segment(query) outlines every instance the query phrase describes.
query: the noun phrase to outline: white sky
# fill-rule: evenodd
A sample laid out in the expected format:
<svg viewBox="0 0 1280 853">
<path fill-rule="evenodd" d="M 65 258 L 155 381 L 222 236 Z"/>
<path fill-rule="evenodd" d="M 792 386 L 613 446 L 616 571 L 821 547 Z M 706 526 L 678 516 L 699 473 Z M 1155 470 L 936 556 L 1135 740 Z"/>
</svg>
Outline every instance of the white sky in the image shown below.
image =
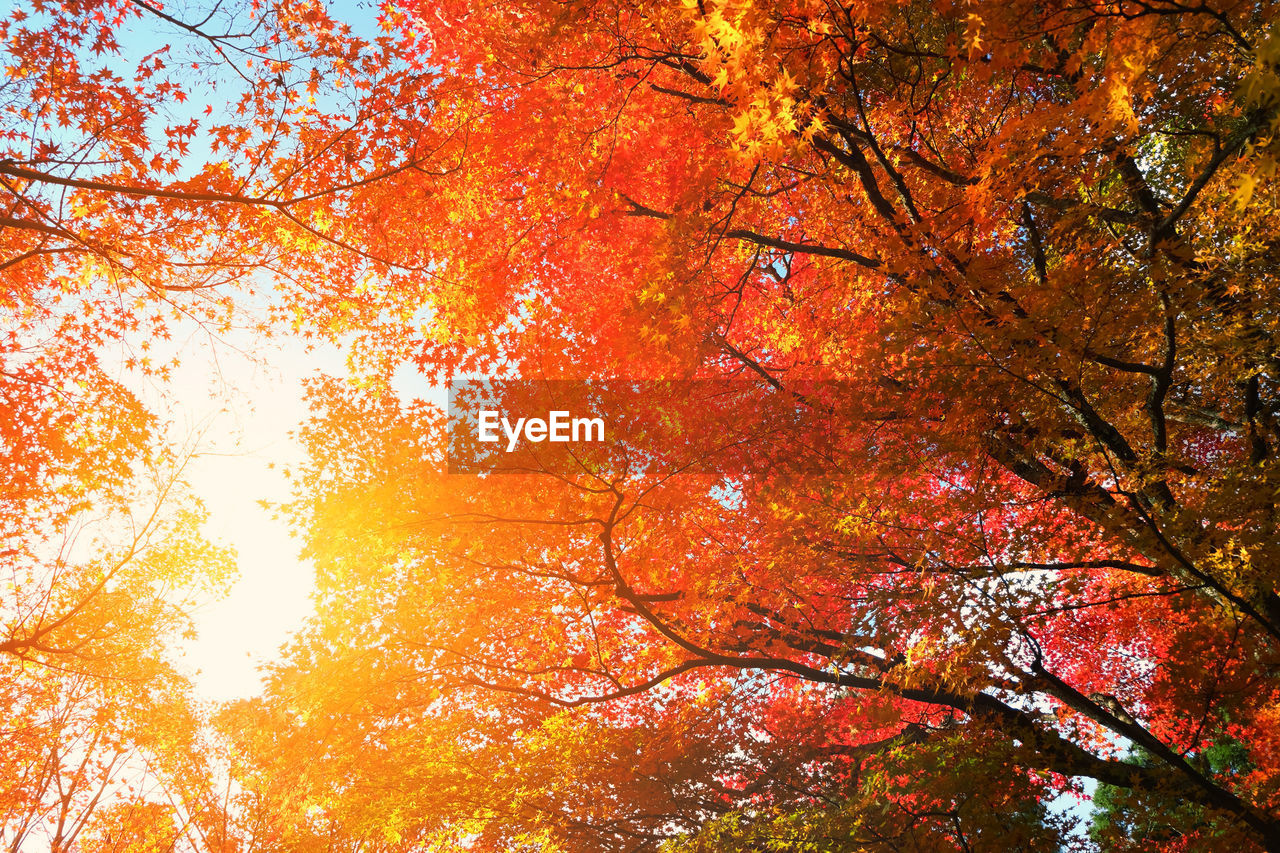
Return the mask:
<svg viewBox="0 0 1280 853">
<path fill-rule="evenodd" d="M 220 701 L 259 693 L 258 666 L 277 657 L 280 646 L 312 610 L 313 569 L 298 559 L 299 540 L 291 538 L 284 520 L 275 518 L 261 502 L 284 502 L 290 495 L 283 468 L 303 461 L 302 449 L 291 436 L 309 414 L 302 398 L 302 381 L 318 372 L 345 373 L 343 357 L 334 349 L 307 352 L 298 342 L 265 342 L 249 334 L 228 336 L 216 342 L 198 330 L 182 343 L 173 384 L 142 389 L 150 408 L 169 423 L 169 438 L 181 447 L 198 434 L 197 451 L 183 475 L 210 514 L 204 531 L 212 541 L 236 548 L 240 576 L 223 598 L 204 603 L 194 616 L 198 637 L 175 652 L 193 678 L 200 697 Z"/>
<path fill-rule="evenodd" d="M 280 647 L 312 611 L 313 568 L 297 558 L 301 541 L 290 536 L 286 520 L 274 518 L 265 503 L 282 503 L 290 498 L 290 486 L 283 471 L 304 461 L 304 452 L 292 435 L 310 414 L 303 399 L 303 381 L 320 373 L 342 376 L 348 373 L 344 355 L 335 345 L 308 351 L 301 342 L 284 335 L 272 342 L 250 332 L 225 334 L 216 339 L 193 323 L 175 347 L 178 365 L 171 383 L 132 383 L 152 412 L 169 422 L 168 438 L 178 448 L 196 442 L 197 452 L 182 476 L 209 511 L 204 534 L 215 543 L 236 548 L 239 576 L 223 597 L 205 602 L 194 615 L 197 638 L 174 650 L 204 700 L 223 701 L 260 693 L 259 666 L 278 658 Z M 413 371 L 401 371 L 392 384 L 403 396 L 425 398 L 444 408 L 448 394 L 430 386 Z"/>
<path fill-rule="evenodd" d="M 140 394 L 151 412 L 170 422 L 169 439 L 178 447 L 188 444 L 196 433 L 203 433 L 198 454 L 184 471 L 184 478 L 210 511 L 205 534 L 218 544 L 230 545 L 238 551 L 239 579 L 222 600 L 208 602 L 196 615 L 197 638 L 179 652 L 203 698 L 220 701 L 259 693 L 258 665 L 276 658 L 279 647 L 311 612 L 312 568 L 296 559 L 300 541 L 290 538 L 285 521 L 275 520 L 260 501 L 281 502 L 290 497 L 283 467 L 303 461 L 302 450 L 290 435 L 308 416 L 302 397 L 303 380 L 319 372 L 346 375 L 345 360 L 336 348 L 308 352 L 299 342 L 285 339 L 268 343 L 249 333 L 224 335 L 215 343 L 204 329 L 189 329 L 187 339 L 178 344 L 179 367 L 171 384 L 127 382 Z M 150 15 L 131 21 L 122 38 L 123 51 L 117 67 L 130 68 L 141 56 L 184 36 Z M 376 4 L 347 0 L 328 0 L 329 11 L 352 25 L 356 33 L 369 38 L 378 35 Z M 213 99 L 217 110 L 235 99 L 197 90 L 188 104 L 171 104 L 170 122 L 202 117 L 204 102 Z M 187 161 L 195 165 L 214 155 L 206 149 L 210 138 L 197 135 Z M 238 82 L 228 76 L 228 92 L 238 91 Z"/>
</svg>

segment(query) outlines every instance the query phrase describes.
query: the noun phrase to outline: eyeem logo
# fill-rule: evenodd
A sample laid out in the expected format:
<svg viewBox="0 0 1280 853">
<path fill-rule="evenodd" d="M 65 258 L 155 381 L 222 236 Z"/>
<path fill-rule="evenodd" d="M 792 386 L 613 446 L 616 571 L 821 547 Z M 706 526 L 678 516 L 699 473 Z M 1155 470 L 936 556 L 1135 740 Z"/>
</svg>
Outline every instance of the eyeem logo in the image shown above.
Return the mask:
<svg viewBox="0 0 1280 853">
<path fill-rule="evenodd" d="M 829 464 L 828 449 L 837 445 L 830 424 L 841 422 L 832 415 L 859 403 L 861 397 L 848 394 L 839 382 L 792 382 L 784 389 L 754 378 L 731 377 L 702 379 L 479 379 L 455 380 L 449 387 L 446 469 L 450 475 L 551 475 L 561 478 L 597 477 L 608 483 L 625 473 L 699 470 L 723 478 L 725 470 L 746 466 Z M 800 459 L 794 451 L 799 430 L 812 453 Z"/>
<path fill-rule="evenodd" d="M 549 411 L 548 418 L 517 418 L 514 425 L 497 410 L 481 410 L 477 421 L 479 442 L 495 443 L 500 441 L 499 428 L 507 440 L 506 452 L 513 452 L 519 443 L 522 433 L 525 440 L 534 443 L 546 441 L 557 443 L 580 442 L 603 442 L 605 437 L 605 424 L 602 418 L 575 418 L 566 410 Z"/>
</svg>

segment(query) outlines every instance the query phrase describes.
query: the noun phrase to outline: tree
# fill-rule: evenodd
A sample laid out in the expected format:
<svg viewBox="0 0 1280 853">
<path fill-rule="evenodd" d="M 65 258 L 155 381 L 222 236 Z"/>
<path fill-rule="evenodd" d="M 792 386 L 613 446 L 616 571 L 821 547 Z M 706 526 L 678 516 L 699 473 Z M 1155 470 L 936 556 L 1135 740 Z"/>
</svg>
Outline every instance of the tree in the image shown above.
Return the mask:
<svg viewBox="0 0 1280 853">
<path fill-rule="evenodd" d="M 217 806 L 215 775 L 199 755 L 202 719 L 171 656 L 171 643 L 189 631 L 194 596 L 226 587 L 231 555 L 203 538 L 203 508 L 183 490 L 179 474 L 192 449 L 168 446 L 164 415 L 147 409 L 140 387 L 163 386 L 181 353 L 169 338 L 199 332 L 214 337 L 233 325 L 289 327 L 307 316 L 309 336 L 335 329 L 376 302 L 354 291 L 366 275 L 393 282 L 404 270 L 377 257 L 377 249 L 343 219 L 361 220 L 362 192 L 416 163 L 412 145 L 388 144 L 368 124 L 384 132 L 416 105 L 367 101 L 362 92 L 385 77 L 417 74 L 384 55 L 389 41 L 358 39 L 313 2 L 188 6 L 178 10 L 144 0 L 34 1 L 6 7 L 0 28 L 0 264 L 5 284 L 0 302 L 0 719 L 5 784 L 0 789 L 0 837 L 8 848 L 91 849 L 227 849 L 211 817 Z"/>
<path fill-rule="evenodd" d="M 1143 802 L 1148 792 L 1119 790 L 1102 785 L 1093 797 L 1094 808 L 1089 829 L 1090 836 L 1104 849 L 1158 849 L 1185 846 L 1183 839 L 1187 834 L 1204 842 L 1210 839 L 1220 847 L 1241 843 L 1233 837 L 1239 831 L 1229 824 L 1213 825 L 1213 818 L 1200 813 L 1194 805 L 1178 802 Z M 1238 773 L 1246 769 L 1245 758 L 1246 752 L 1240 744 L 1227 741 L 1209 748 L 1190 758 L 1211 773 Z M 1133 763 L 1143 765 L 1147 764 L 1144 753 L 1139 749 L 1128 759 Z"/>
<path fill-rule="evenodd" d="M 6 403 L 0 447 L 8 480 L 0 536 L 17 535 L 28 519 L 52 516 L 51 501 L 77 507 L 73 494 L 127 480 L 131 458 L 157 424 L 134 396 L 137 375 L 162 379 L 172 367 L 173 349 L 162 343 L 190 320 L 213 334 L 234 322 L 263 324 L 266 317 L 231 313 L 234 303 L 277 309 L 286 325 L 310 309 L 312 333 L 361 309 L 356 284 L 373 269 L 393 278 L 395 272 L 341 222 L 344 213 L 360 218 L 360 188 L 415 165 L 414 153 L 365 129 L 373 116 L 391 111 L 385 100 L 373 107 L 356 89 L 398 73 L 378 46 L 356 38 L 313 3 L 275 4 L 261 10 L 214 8 L 191 23 L 141 0 L 93 0 L 75 4 L 17 6 L 0 25 L 0 44 L 5 58 L 0 159 L 0 265 L 7 277 L 0 391 Z M 289 304 L 255 293 L 271 283 L 308 295 Z M 147 44 L 158 49 L 138 57 L 131 46 Z"/>
<path fill-rule="evenodd" d="M 260 708 L 256 772 L 314 793 L 290 811 L 307 831 L 393 849 L 467 842 L 476 849 L 647 849 L 676 834 L 689 849 L 787 849 L 1051 849 L 1062 832 L 1036 803 L 1087 778 L 1161 802 L 1186 801 L 1205 826 L 1232 826 L 1239 849 L 1280 849 L 1276 755 L 1277 477 L 1274 139 L 1276 45 L 1269 3 L 736 4 L 443 4 L 398 17 L 407 51 L 430 35 L 432 73 L 412 81 L 436 173 L 407 172 L 376 220 L 381 231 L 429 252 L 430 287 L 395 288 L 362 343 L 363 385 L 321 384 L 295 511 L 318 569 L 320 610 Z M 547 458 L 542 472 L 470 478 L 447 474 L 442 417 L 425 403 L 396 400 L 392 375 L 407 364 L 436 379 L 491 373 L 538 379 L 744 380 L 730 396 L 658 390 L 625 411 L 626 441 L 581 459 Z M 1246 746 L 1248 772 L 1229 772 L 1194 758 L 1227 742 Z M 1221 839 L 1182 826 L 1186 849 L 1213 849 Z"/>
</svg>

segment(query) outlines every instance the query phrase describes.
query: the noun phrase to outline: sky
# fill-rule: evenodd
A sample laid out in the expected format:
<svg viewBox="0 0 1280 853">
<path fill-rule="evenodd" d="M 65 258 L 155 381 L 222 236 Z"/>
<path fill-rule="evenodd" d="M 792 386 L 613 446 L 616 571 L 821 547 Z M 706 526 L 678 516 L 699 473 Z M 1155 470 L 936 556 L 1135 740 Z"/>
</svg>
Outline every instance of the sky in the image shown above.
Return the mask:
<svg viewBox="0 0 1280 853">
<path fill-rule="evenodd" d="M 182 475 L 209 511 L 204 533 L 214 542 L 236 548 L 240 577 L 223 598 L 207 600 L 194 615 L 197 637 L 174 652 L 181 665 L 192 674 L 198 694 L 218 702 L 253 695 L 260 691 L 259 666 L 278 657 L 279 648 L 312 611 L 313 568 L 298 559 L 300 541 L 290 537 L 287 524 L 262 503 L 279 504 L 290 497 L 284 470 L 303 461 L 303 450 L 290 434 L 308 417 L 303 395 L 303 381 L 319 373 L 346 374 L 345 358 L 337 348 L 309 349 L 285 336 L 270 342 L 248 331 L 217 333 L 192 325 L 179 338 L 174 354 L 178 364 L 173 381 L 162 386 L 122 377 L 168 425 L 168 437 L 178 448 L 197 441 L 197 451 Z M 123 69 L 165 44 L 182 42 L 182 35 L 154 16 L 143 15 L 131 23 L 118 61 Z M 336 0 L 327 4 L 331 12 L 351 24 L 358 35 L 377 35 L 377 4 L 360 0 Z M 212 91 L 196 88 L 190 101 L 172 105 L 172 114 L 156 117 L 157 126 L 202 117 L 204 102 L 218 99 L 218 85 Z M 189 162 L 197 165 L 212 155 L 206 137 L 195 138 Z M 229 86 L 237 82 L 223 71 Z"/>
<path fill-rule="evenodd" d="M 311 612 L 312 568 L 298 559 L 299 540 L 291 538 L 286 521 L 274 517 L 271 507 L 290 498 L 285 468 L 303 462 L 303 450 L 291 435 L 308 416 L 303 396 L 303 381 L 321 371 L 337 375 L 345 371 L 344 359 L 336 349 L 308 350 L 294 340 L 265 341 L 246 331 L 215 338 L 196 327 L 178 344 L 178 367 L 171 383 L 138 389 L 168 422 L 169 439 L 180 447 L 194 443 L 196 451 L 182 475 L 209 512 L 204 532 L 214 542 L 236 548 L 240 576 L 221 599 L 208 598 L 193 615 L 197 636 L 175 652 L 180 664 L 192 675 L 198 693 L 205 699 L 219 701 L 254 695 L 260 688 L 258 666 L 277 657 L 278 648 Z"/>
<path fill-rule="evenodd" d="M 209 517 L 203 529 L 210 541 L 235 548 L 240 576 L 223 596 L 206 598 L 193 617 L 197 634 L 174 652 L 179 663 L 192 677 L 198 695 L 209 701 L 224 701 L 256 695 L 261 690 L 260 666 L 279 658 L 280 647 L 312 612 L 313 566 L 299 559 L 301 540 L 291 537 L 287 522 L 271 509 L 291 498 L 286 470 L 305 462 L 305 452 L 293 434 L 310 415 L 303 395 L 305 380 L 321 374 L 347 375 L 345 353 L 334 344 L 312 349 L 284 334 L 272 341 L 250 331 L 213 334 L 193 323 L 179 339 L 173 354 L 179 364 L 170 383 L 136 387 L 151 409 L 167 420 L 168 437 L 173 446 L 195 445 L 196 452 L 182 474 L 194 494 L 204 502 Z M 447 390 L 430 387 L 422 377 L 408 371 L 397 374 L 392 386 L 403 397 L 425 398 L 444 408 Z"/>
</svg>

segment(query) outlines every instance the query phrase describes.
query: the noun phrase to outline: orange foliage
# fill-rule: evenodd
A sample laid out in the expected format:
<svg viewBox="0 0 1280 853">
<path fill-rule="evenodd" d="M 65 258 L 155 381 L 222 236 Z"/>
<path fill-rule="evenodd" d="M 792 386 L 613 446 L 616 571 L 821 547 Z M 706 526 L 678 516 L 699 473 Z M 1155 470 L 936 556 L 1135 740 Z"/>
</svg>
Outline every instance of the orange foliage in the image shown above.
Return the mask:
<svg viewBox="0 0 1280 853">
<path fill-rule="evenodd" d="M 121 58 L 115 33 L 137 18 L 175 21 L 147 4 L 96 3 L 27 31 L 17 15 L 6 26 L 16 107 L 0 180 L 11 196 L 0 261 L 14 273 L 12 353 L 51 328 L 34 356 L 4 355 L 14 418 L 3 446 L 14 473 L 14 529 L 46 502 L 121 491 L 136 471 L 152 422 L 100 365 L 102 343 L 163 332 L 175 308 L 218 323 L 237 305 L 264 298 L 273 326 L 350 341 L 357 382 L 319 380 L 293 515 L 318 570 L 318 610 L 261 697 L 224 710 L 243 836 L 268 849 L 691 849 L 1054 849 L 1073 842 L 1046 802 L 1092 778 L 1116 792 L 1097 836 L 1110 846 L 1175 843 L 1186 849 L 1280 849 L 1275 752 L 1280 553 L 1275 527 L 1280 422 L 1274 165 L 1279 85 L 1273 4 L 1090 3 L 542 2 L 386 6 L 377 38 L 361 40 L 311 3 L 254 5 L 249 36 L 187 26 L 235 94 L 227 121 L 193 119 L 176 106 L 193 97 L 162 51 L 122 79 L 92 57 Z M 538 383 L 592 379 L 649 383 L 609 403 L 605 444 L 519 458 L 523 473 L 453 474 L 443 413 L 395 392 L 412 372 L 435 381 L 502 375 L 496 401 L 513 409 L 550 387 L 575 414 L 603 406 L 604 385 Z M 69 418 L 56 396 L 64 385 L 116 419 Z M 206 137 L 208 162 L 189 154 Z"/>
</svg>

